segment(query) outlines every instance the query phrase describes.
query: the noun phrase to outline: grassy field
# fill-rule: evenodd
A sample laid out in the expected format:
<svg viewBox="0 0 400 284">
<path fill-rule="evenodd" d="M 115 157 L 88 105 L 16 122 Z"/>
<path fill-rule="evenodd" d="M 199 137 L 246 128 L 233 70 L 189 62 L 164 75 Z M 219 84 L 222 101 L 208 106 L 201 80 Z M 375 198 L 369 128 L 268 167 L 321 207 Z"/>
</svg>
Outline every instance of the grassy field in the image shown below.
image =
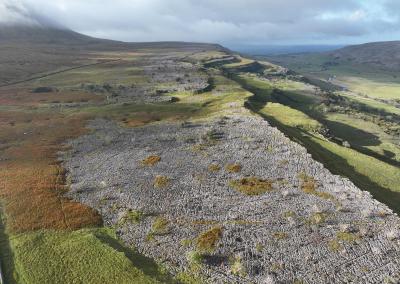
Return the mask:
<svg viewBox="0 0 400 284">
<path fill-rule="evenodd" d="M 354 149 L 345 147 L 338 144 L 327 139 L 323 136 L 315 133 L 315 128 L 319 129 L 322 124 L 302 111 L 283 104 L 276 100 L 273 83 L 256 79 L 254 76 L 247 75 L 233 76 L 243 87 L 256 94 L 250 98 L 248 107 L 264 117 L 279 128 L 290 137 L 305 146 L 314 158 L 322 162 L 334 173 L 349 177 L 356 185 L 365 190 L 369 191 L 379 200 L 387 204 L 395 211 L 400 212 L 400 171 L 398 167 L 389 164 L 368 155 L 361 153 Z M 299 105 L 297 100 L 294 105 Z M 343 127 L 338 130 L 343 131 Z M 307 106 L 303 109 L 309 109 Z M 335 119 L 331 117 L 332 121 Z"/>
<path fill-rule="evenodd" d="M 15 278 L 16 283 L 49 283 L 50 278 L 52 283 L 174 283 L 171 277 L 152 261 L 122 246 L 117 240 L 111 229 L 101 228 L 103 229 L 84 229 L 71 232 L 49 231 L 40 231 L 20 235 L 16 235 L 11 238 L 11 247 L 14 252 Z"/>
<path fill-rule="evenodd" d="M 340 76 L 338 80 L 349 89 L 359 94 L 365 95 L 372 98 L 385 99 L 400 99 L 400 83 L 380 82 L 375 81 L 366 79 L 359 77 L 348 77 Z"/>
<path fill-rule="evenodd" d="M 335 132 L 340 132 L 342 137 L 352 145 L 352 147 L 360 151 L 366 148 L 383 156 L 387 156 L 393 160 L 400 161 L 400 147 L 396 147 L 397 140 L 392 136 L 384 132 L 381 127 L 372 122 L 367 121 L 339 113 L 328 113 L 326 116 L 326 120 L 327 126 Z"/>
<path fill-rule="evenodd" d="M 326 98 L 314 90 L 308 85 L 301 82 L 295 82 L 286 79 L 270 80 L 261 79 L 249 74 L 247 80 L 251 80 L 252 86 L 256 86 L 260 89 L 273 89 L 274 91 L 270 94 L 273 100 L 282 104 L 289 106 L 306 114 L 328 127 L 333 135 L 347 141 L 358 150 L 369 155 L 374 155 L 382 157 L 382 159 L 396 163 L 399 159 L 398 154 L 400 150 L 398 140 L 395 136 L 387 134 L 376 119 L 371 116 L 368 121 L 366 118 L 370 116 L 368 111 L 374 110 L 379 113 L 383 111 L 386 115 L 390 115 L 391 113 L 371 102 L 366 104 L 364 99 L 360 97 L 355 97 L 343 92 L 336 92 L 337 95 L 345 97 L 349 102 L 358 104 L 365 110 L 363 113 L 353 111 L 346 113 L 341 113 L 327 110 L 323 103 Z"/>
<path fill-rule="evenodd" d="M 192 118 L 199 119 L 211 118 L 215 116 L 219 116 L 230 113 L 243 112 L 243 106 L 246 101 L 252 94 L 246 91 L 235 82 L 218 73 L 213 75 L 215 87 L 212 91 L 202 94 L 201 96 L 197 95 L 194 96 L 186 93 L 170 94 L 173 96 L 179 97 L 181 100 L 176 106 L 183 104 L 195 105 L 199 107 L 197 112 L 192 114 Z"/>
<path fill-rule="evenodd" d="M 268 102 L 260 111 L 261 112 L 277 118 L 283 124 L 303 130 L 309 132 L 318 133 L 323 126 L 322 124 L 317 121 L 310 118 L 309 116 L 302 112 L 287 106 L 283 105 L 279 103 Z"/>
<path fill-rule="evenodd" d="M 224 65 L 225 68 L 235 68 L 244 66 L 250 64 L 254 62 L 254 60 L 253 60 L 239 56 L 237 56 L 237 58 L 239 61 L 240 62 L 232 63 Z"/>
<path fill-rule="evenodd" d="M 338 92 L 336 93 L 356 102 L 363 104 L 370 107 L 382 110 L 388 113 L 389 115 L 392 114 L 400 115 L 400 108 L 394 106 L 368 97 L 360 96 L 353 92 L 346 91 L 342 92 Z"/>
<path fill-rule="evenodd" d="M 76 69 L 40 79 L 27 83 L 28 87 L 33 88 L 41 86 L 56 86 L 59 88 L 64 88 L 79 87 L 82 83 L 87 84 L 95 84 L 102 85 L 106 83 L 111 84 L 123 84 L 127 85 L 134 84 L 140 84 L 147 83 L 148 79 L 144 76 L 142 68 L 134 65 L 135 60 L 139 60 L 140 56 L 134 57 L 126 57 L 120 60 L 99 65 Z"/>
</svg>

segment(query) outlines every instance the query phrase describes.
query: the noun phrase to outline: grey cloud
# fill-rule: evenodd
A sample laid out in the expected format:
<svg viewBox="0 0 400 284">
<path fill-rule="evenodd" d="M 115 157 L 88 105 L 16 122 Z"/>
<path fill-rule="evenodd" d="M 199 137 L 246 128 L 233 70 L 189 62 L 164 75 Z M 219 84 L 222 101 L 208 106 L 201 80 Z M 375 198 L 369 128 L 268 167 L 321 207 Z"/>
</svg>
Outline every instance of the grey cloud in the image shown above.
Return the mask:
<svg viewBox="0 0 400 284">
<path fill-rule="evenodd" d="M 17 0 L 0 0 L 0 24 L 16 25 L 18 24 L 27 25 L 44 26 L 63 27 L 62 24 L 57 22 L 50 17 L 46 16 L 46 14 L 39 12 L 31 6 L 23 1 Z"/>
<path fill-rule="evenodd" d="M 338 0 L 332 1 L 310 0 L 196 0 L 116 0 L 112 1 L 80 0 L 22 0 L 18 2 L 11 0 L 18 5 L 8 6 L 8 15 L 1 18 L 17 21 L 43 24 L 51 19 L 53 24 L 57 22 L 72 29 L 96 36 L 131 41 L 181 40 L 190 41 L 201 41 L 225 43 L 236 43 L 240 42 L 257 43 L 267 43 L 291 41 L 303 42 L 312 41 L 354 40 L 385 31 L 396 31 L 398 21 L 388 21 L 367 10 L 365 5 L 356 0 Z M 397 5 L 399 1 L 391 0 L 381 1 L 380 6 L 384 12 L 382 17 Z M 0 16 L 6 15 L 7 5 L 1 5 L 5 0 L 0 0 Z"/>
</svg>

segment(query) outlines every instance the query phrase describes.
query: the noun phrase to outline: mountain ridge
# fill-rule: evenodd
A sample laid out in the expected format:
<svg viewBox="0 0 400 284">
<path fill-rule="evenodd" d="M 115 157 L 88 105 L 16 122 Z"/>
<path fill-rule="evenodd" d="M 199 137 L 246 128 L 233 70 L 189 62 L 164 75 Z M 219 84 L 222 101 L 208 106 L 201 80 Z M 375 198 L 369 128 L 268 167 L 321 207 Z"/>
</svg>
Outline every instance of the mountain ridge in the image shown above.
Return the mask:
<svg viewBox="0 0 400 284">
<path fill-rule="evenodd" d="M 326 53 L 330 56 L 336 61 L 345 61 L 352 62 L 358 64 L 368 65 L 389 70 L 397 71 L 400 70 L 400 41 L 386 41 L 382 42 L 374 42 L 366 43 L 358 45 L 353 45 L 347 46 L 337 50 Z"/>
</svg>

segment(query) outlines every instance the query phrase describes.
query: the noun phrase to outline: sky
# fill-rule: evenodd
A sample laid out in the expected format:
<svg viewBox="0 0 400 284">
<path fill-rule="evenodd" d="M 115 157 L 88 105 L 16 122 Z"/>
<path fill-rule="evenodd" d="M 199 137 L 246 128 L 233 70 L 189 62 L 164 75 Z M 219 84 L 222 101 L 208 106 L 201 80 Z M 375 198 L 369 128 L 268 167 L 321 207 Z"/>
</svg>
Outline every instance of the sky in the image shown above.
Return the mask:
<svg viewBox="0 0 400 284">
<path fill-rule="evenodd" d="M 180 41 L 213 42 L 228 46 L 243 45 L 257 45 L 346 44 L 388 40 L 400 40 L 400 0 L 233 0 L 90 0 L 0 0 L 0 23 L 39 25 L 48 24 L 62 26 L 91 36 L 126 41 Z"/>
</svg>

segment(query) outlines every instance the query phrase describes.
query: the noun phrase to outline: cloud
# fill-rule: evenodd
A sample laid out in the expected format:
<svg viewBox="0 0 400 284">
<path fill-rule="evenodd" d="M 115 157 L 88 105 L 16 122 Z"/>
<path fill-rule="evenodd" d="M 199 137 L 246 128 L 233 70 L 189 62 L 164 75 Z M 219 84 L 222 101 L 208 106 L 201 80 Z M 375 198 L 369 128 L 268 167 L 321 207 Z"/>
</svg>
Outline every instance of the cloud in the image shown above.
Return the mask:
<svg viewBox="0 0 400 284">
<path fill-rule="evenodd" d="M 225 43 L 235 43 L 264 44 L 288 42 L 320 42 L 349 41 L 395 31 L 399 23 L 398 15 L 392 11 L 400 3 L 396 0 L 373 1 L 369 0 L 337 0 L 331 1 L 309 0 L 204 0 L 122 0 L 105 1 L 95 0 L 28 0 L 12 1 L 15 5 L 10 5 L 10 1 L 0 0 L 0 16 L 3 22 L 21 22 L 33 24 L 53 23 L 57 22 L 74 30 L 94 36 L 130 41 L 148 41 L 171 40 L 198 41 Z"/>
<path fill-rule="evenodd" d="M 4 23 L 11 24 L 19 23 L 32 25 L 33 24 L 37 24 L 37 22 L 31 17 L 30 12 L 21 2 L 8 1 L 4 0 L 0 2 L 0 23 Z"/>
<path fill-rule="evenodd" d="M 0 0 L 0 24 L 15 25 L 43 26 L 53 26 L 62 27 L 62 25 L 50 17 L 47 17 L 45 13 L 41 13 L 28 3 L 22 0 Z"/>
</svg>

